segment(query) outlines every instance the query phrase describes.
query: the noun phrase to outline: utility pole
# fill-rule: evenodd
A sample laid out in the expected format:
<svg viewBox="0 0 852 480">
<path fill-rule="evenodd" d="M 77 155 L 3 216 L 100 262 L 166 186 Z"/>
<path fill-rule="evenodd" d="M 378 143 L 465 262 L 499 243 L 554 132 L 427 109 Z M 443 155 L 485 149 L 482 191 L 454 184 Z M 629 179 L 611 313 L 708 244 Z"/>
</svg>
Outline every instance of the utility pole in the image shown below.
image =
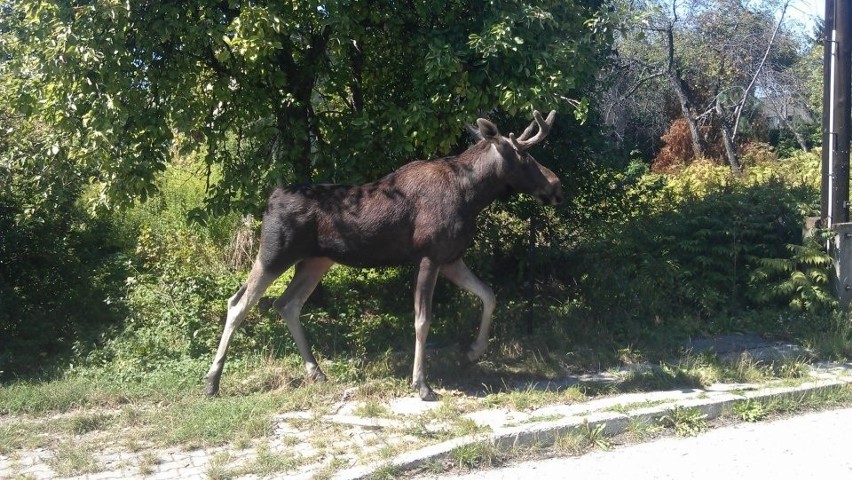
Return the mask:
<svg viewBox="0 0 852 480">
<path fill-rule="evenodd" d="M 852 3 L 848 0 L 825 0 L 825 30 L 823 140 L 823 152 L 821 198 L 821 212 L 824 225 L 833 232 L 833 239 L 828 243 L 833 262 L 832 282 L 834 290 L 843 308 L 847 308 L 852 300 L 852 225 L 849 221 L 849 197 L 850 127 L 852 87 Z"/>
</svg>

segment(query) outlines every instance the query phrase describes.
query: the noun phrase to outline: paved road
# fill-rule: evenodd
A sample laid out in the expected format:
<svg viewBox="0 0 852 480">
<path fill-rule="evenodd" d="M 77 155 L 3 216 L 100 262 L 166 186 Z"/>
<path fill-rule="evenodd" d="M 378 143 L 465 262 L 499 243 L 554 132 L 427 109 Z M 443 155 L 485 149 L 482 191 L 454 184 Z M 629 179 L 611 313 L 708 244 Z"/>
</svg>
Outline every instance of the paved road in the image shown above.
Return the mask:
<svg viewBox="0 0 852 480">
<path fill-rule="evenodd" d="M 644 444 L 621 447 L 608 451 L 596 451 L 581 457 L 552 459 L 524 463 L 495 470 L 488 470 L 454 477 L 440 476 L 460 480 L 485 480 L 533 478 L 537 480 L 560 479 L 699 480 L 744 479 L 755 480 L 852 479 L 852 408 L 807 414 L 773 422 L 745 424 L 711 430 L 697 437 L 686 438 L 668 437 Z"/>
</svg>

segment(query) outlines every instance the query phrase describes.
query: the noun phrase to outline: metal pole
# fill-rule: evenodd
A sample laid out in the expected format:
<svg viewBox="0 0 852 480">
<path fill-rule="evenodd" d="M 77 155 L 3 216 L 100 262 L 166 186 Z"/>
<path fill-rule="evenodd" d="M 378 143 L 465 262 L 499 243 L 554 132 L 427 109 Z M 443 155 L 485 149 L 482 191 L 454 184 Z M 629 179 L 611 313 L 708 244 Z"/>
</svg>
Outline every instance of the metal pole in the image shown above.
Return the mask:
<svg viewBox="0 0 852 480">
<path fill-rule="evenodd" d="M 831 121 L 831 98 L 832 94 L 831 83 L 831 73 L 834 23 L 834 8 L 835 0 L 825 0 L 825 19 L 823 31 L 824 52 L 823 71 L 823 79 L 824 83 L 823 94 L 822 146 L 821 181 L 821 211 L 820 218 L 827 224 L 829 217 L 830 170 L 832 142 L 830 125 Z"/>
<path fill-rule="evenodd" d="M 830 75 L 828 91 L 829 95 L 828 101 L 824 101 L 828 111 L 828 121 L 827 142 L 824 134 L 824 152 L 828 151 L 828 185 L 823 184 L 822 194 L 827 196 L 827 226 L 831 229 L 833 237 L 828 246 L 833 265 L 831 283 L 842 308 L 847 310 L 852 302 L 852 223 L 849 223 L 849 179 L 851 106 L 852 88 L 852 3 L 848 0 L 837 0 L 826 3 L 826 32 L 831 31 L 831 41 L 826 44 L 831 53 L 828 59 Z"/>
<path fill-rule="evenodd" d="M 832 224 L 849 222 L 849 197 L 850 125 L 852 85 L 852 27 L 852 4 L 847 0 L 837 0 L 835 6 L 835 22 L 836 42 L 835 47 L 833 91 L 833 117 L 834 137 L 831 169 L 832 173 L 830 194 L 831 199 L 829 212 Z"/>
</svg>

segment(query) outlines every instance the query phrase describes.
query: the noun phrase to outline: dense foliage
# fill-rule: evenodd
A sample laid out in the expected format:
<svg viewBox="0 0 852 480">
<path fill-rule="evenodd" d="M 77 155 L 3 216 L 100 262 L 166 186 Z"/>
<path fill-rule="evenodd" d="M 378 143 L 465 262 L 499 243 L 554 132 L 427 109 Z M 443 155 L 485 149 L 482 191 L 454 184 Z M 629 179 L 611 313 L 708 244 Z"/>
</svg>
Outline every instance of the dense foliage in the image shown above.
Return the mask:
<svg viewBox="0 0 852 480">
<path fill-rule="evenodd" d="M 363 0 L 227 2 L 204 0 L 184 2 L 55 2 L 2 1 L 11 19 L 9 29 L 0 30 L 7 57 L 3 62 L 13 81 L 8 82 L 9 102 L 26 115 L 40 118 L 52 128 L 45 132 L 60 161 L 90 167 L 93 181 L 101 187 L 100 204 L 127 204 L 154 192 L 156 175 L 180 153 L 203 155 L 208 175 L 207 207 L 217 213 L 260 209 L 271 184 L 313 180 L 351 181 L 371 179 L 414 158 L 430 157 L 457 149 L 463 124 L 494 108 L 527 118 L 533 108 L 571 110 L 567 101 L 593 80 L 608 35 L 593 22 L 598 2 L 540 0 L 533 2 L 509 0 L 496 2 L 419 0 L 408 3 Z"/>
<path fill-rule="evenodd" d="M 750 331 L 802 339 L 833 324 L 835 306 L 826 291 L 828 262 L 817 240 L 802 240 L 800 219 L 816 210 L 818 156 L 756 143 L 742 149 L 742 176 L 708 162 L 672 162 L 664 173 L 649 171 L 650 158 L 630 157 L 609 143 L 595 108 L 568 98 L 591 98 L 612 26 L 593 1 L 415 1 L 410 5 L 371 1 L 219 2 L 0 2 L 0 256 L 0 376 L 10 377 L 88 364 L 133 380 L 167 365 L 210 356 L 219 337 L 227 299 L 242 283 L 257 243 L 255 214 L 272 184 L 306 179 L 353 182 L 376 178 L 406 161 L 458 151 L 466 145 L 462 123 L 486 114 L 506 132 L 523 129 L 533 108 L 559 107 L 560 116 L 546 143 L 532 153 L 562 177 L 568 199 L 565 208 L 543 208 L 527 197 L 493 205 L 482 217 L 467 263 L 498 292 L 494 348 L 519 345 L 557 355 L 582 366 L 611 359 L 614 351 L 672 346 L 688 336 L 715 332 Z M 413 267 L 369 270 L 333 268 L 306 307 L 303 321 L 320 355 L 368 356 L 411 347 Z M 468 344 L 480 318 L 476 300 L 441 281 L 438 285 L 431 341 L 439 345 Z M 289 334 L 266 298 L 250 315 L 231 347 L 234 355 L 294 353 Z M 830 352 L 846 354 L 848 331 L 837 328 Z M 274 297 L 286 286 L 287 274 L 266 293 Z"/>
<path fill-rule="evenodd" d="M 656 174 L 636 162 L 623 170 L 601 169 L 568 209 L 544 209 L 523 198 L 488 210 L 481 220 L 479 237 L 468 259 L 473 268 L 495 287 L 499 301 L 494 344 L 508 344 L 519 338 L 562 355 L 572 351 L 598 350 L 597 356 L 627 348 L 642 349 L 670 345 L 690 336 L 711 332 L 750 331 L 793 337 L 821 326 L 834 307 L 827 290 L 825 254 L 802 240 L 800 219 L 817 198 L 818 157 L 812 153 L 778 161 L 765 153 L 741 178 L 733 178 L 726 167 L 699 162 L 676 173 Z M 86 336 L 90 344 L 79 344 L 77 362 L 107 366 L 132 379 L 168 362 L 209 356 L 217 343 L 227 299 L 244 279 L 246 265 L 233 266 L 233 234 L 244 218 L 234 214 L 206 226 L 187 220 L 187 212 L 203 203 L 205 180 L 195 174 L 203 165 L 189 163 L 169 168 L 158 182 L 159 194 L 105 223 L 104 229 L 135 234 L 131 263 L 111 272 L 124 277 L 109 279 L 122 290 L 113 300 L 124 308 L 125 322 L 101 324 L 102 334 Z M 362 271 L 336 266 L 308 304 L 303 320 L 321 355 L 365 356 L 411 347 L 411 295 L 414 267 Z M 439 281 L 432 339 L 440 345 L 466 344 L 473 335 L 479 318 L 476 300 Z M 232 348 L 236 355 L 263 352 L 276 355 L 296 352 L 285 326 L 266 300 L 250 316 Z M 271 297 L 280 294 L 287 282 L 287 274 L 266 293 Z M 33 328 L 44 328 L 44 320 L 33 313 Z M 603 202 L 594 192 L 594 187 L 607 194 Z M 24 342 L 22 332 L 13 332 L 17 341 Z M 537 224 L 530 239 L 529 222 Z M 7 357 L 7 368 L 19 366 Z"/>
</svg>

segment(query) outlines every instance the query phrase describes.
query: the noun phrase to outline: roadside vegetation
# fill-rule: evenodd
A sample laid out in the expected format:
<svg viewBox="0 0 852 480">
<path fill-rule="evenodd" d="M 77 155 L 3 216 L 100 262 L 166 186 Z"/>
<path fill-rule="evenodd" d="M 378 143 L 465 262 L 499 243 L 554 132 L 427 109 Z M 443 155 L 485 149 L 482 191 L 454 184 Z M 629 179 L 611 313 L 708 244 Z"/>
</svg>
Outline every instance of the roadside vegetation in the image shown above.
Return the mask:
<svg viewBox="0 0 852 480">
<path fill-rule="evenodd" d="M 43 447 L 55 452 L 51 467 L 59 473 L 97 472 L 103 443 L 119 437 L 122 449 L 248 447 L 257 449 L 256 463 L 235 470 L 224 453 L 211 464 L 210 478 L 295 470 L 311 459 L 289 457 L 267 443 L 279 415 L 288 412 L 330 413 L 353 394 L 363 418 L 387 419 L 386 401 L 408 395 L 413 341 L 413 266 L 362 270 L 336 266 L 304 307 L 302 320 L 329 382 L 307 383 L 296 346 L 270 303 L 286 288 L 290 273 L 277 280 L 234 337 L 219 399 L 204 400 L 202 383 L 224 323 L 226 300 L 239 288 L 257 251 L 259 221 L 266 195 L 275 184 L 310 181 L 357 182 L 375 179 L 408 161 L 454 154 L 467 146 L 462 125 L 486 114 L 506 133 L 523 131 L 532 108 L 560 110 L 555 126 L 534 157 L 561 177 L 567 198 L 561 208 L 543 207 L 527 197 L 498 202 L 483 213 L 465 263 L 495 290 L 498 302 L 488 353 L 477 364 L 465 365 L 463 351 L 474 339 L 480 315 L 478 300 L 439 279 L 428 346 L 430 381 L 444 397 L 442 407 L 404 428 L 414 446 L 478 431 L 459 415 L 479 406 L 525 411 L 553 403 L 573 403 L 615 393 L 704 386 L 717 382 L 801 382 L 812 360 L 841 360 L 852 356 L 852 326 L 829 292 L 825 231 L 802 232 L 803 219 L 819 213 L 820 154 L 815 119 L 820 93 L 817 37 L 777 23 L 778 2 L 690 2 L 689 14 L 674 17 L 654 2 L 519 2 L 421 1 L 415 10 L 395 4 L 316 7 L 316 2 L 202 4 L 196 9 L 168 4 L 146 8 L 109 1 L 73 9 L 62 2 L 26 2 L 0 1 L 0 86 L 5 93 L 0 100 L 0 456 Z M 793 362 L 726 362 L 690 351 L 689 339 L 744 332 L 800 345 L 807 353 Z M 807 114 L 773 125 L 760 92 L 789 92 Z M 555 452 L 580 452 L 617 442 L 593 426 L 556 442 Z M 689 434 L 705 428 L 693 412 L 681 411 L 654 425 L 636 425 L 637 437 L 663 430 Z M 564 385 L 567 376 L 650 364 L 609 383 Z M 454 468 L 498 463 L 503 454 L 484 446 L 456 452 Z M 786 408 L 747 402 L 733 409 L 742 421 L 760 420 Z M 713 105 L 707 112 L 687 112 L 674 90 L 691 84 L 687 105 Z M 368 458 L 389 458 L 403 447 L 379 444 Z M 710 51 L 707 38 L 731 38 L 730 48 Z M 319 435 L 316 452 L 334 452 L 334 442 Z M 326 426 L 304 417 L 298 427 L 309 433 Z M 149 456 L 139 462 L 140 473 L 151 472 L 158 459 Z M 329 462 L 316 476 L 330 476 L 340 465 Z M 765 56 L 761 69 L 744 61 Z M 741 101 L 721 92 L 746 91 Z M 305 439 L 278 435 L 281 444 Z"/>
</svg>

